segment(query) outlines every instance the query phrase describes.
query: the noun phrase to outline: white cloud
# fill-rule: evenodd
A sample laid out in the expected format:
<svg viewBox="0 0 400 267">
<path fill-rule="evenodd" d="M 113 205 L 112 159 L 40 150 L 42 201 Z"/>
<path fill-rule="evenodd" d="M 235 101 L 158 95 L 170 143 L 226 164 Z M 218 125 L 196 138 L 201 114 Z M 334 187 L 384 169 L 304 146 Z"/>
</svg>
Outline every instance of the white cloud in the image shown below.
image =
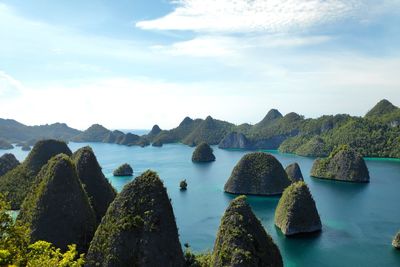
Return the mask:
<svg viewBox="0 0 400 267">
<path fill-rule="evenodd" d="M 9 98 L 17 96 L 19 94 L 23 87 L 20 81 L 17 80 L 11 76 L 4 72 L 0 70 L 0 100 L 5 100 Z"/>
<path fill-rule="evenodd" d="M 179 1 L 171 1 L 176 4 L 175 10 L 163 17 L 151 20 L 137 22 L 136 26 L 143 29 L 152 30 L 190 30 L 202 32 L 240 32 L 259 31 L 278 32 L 307 27 L 314 25 L 333 21 L 353 15 L 355 11 L 358 11 L 366 6 L 359 0 L 248 0 L 238 0 L 234 1 L 230 0 L 177 0 Z"/>
</svg>

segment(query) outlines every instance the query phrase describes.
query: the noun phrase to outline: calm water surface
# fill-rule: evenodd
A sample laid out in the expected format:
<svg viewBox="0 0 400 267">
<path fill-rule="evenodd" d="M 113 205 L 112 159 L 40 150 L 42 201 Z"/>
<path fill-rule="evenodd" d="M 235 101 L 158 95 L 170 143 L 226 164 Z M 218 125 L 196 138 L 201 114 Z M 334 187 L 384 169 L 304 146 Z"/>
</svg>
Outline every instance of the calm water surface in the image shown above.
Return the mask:
<svg viewBox="0 0 400 267">
<path fill-rule="evenodd" d="M 400 228 L 400 208 L 399 204 L 400 174 L 400 161 L 390 160 L 366 159 L 372 181 L 368 184 L 355 184 L 322 180 L 308 177 L 314 159 L 285 154 L 272 152 L 284 166 L 297 161 L 301 167 L 306 182 L 309 186 L 317 205 L 323 225 L 323 231 L 319 234 L 306 237 L 287 238 L 273 225 L 274 212 L 280 197 L 249 197 L 248 200 L 259 219 L 280 248 L 286 266 L 400 266 L 400 251 L 393 250 L 391 243 L 393 236 Z M 95 143 L 88 144 L 78 143 L 69 143 L 70 149 L 74 151 L 85 145 L 90 145 L 94 150 L 106 176 L 119 192 L 132 178 L 119 178 L 111 176 L 113 169 L 126 162 L 132 165 L 136 176 L 148 169 L 156 170 L 164 181 L 172 202 L 182 244 L 189 243 L 193 250 L 199 252 L 211 250 L 223 212 L 234 196 L 224 193 L 223 187 L 234 166 L 247 151 L 231 151 L 214 148 L 217 160 L 209 164 L 192 164 L 191 159 L 193 148 L 179 144 L 171 144 L 158 148 L 149 146 L 144 148 Z M 28 153 L 17 148 L 8 151 L 0 150 L 0 155 L 9 152 L 14 153 L 19 160 L 23 160 Z M 179 181 L 186 178 L 189 189 L 185 192 L 179 191 Z"/>
</svg>

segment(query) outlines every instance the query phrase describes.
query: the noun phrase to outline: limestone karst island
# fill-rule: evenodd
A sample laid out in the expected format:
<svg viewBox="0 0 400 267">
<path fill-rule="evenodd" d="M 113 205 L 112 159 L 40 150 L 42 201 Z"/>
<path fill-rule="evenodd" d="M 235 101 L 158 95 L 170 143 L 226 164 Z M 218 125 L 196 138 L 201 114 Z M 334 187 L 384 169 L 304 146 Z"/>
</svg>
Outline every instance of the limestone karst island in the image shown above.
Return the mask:
<svg viewBox="0 0 400 267">
<path fill-rule="evenodd" d="M 398 0 L 236 0 L 58 1 L 44 0 L 22 1 L 0 0 L 0 267 L 396 267 L 400 266 L 400 45 L 400 4 Z"/>
</svg>

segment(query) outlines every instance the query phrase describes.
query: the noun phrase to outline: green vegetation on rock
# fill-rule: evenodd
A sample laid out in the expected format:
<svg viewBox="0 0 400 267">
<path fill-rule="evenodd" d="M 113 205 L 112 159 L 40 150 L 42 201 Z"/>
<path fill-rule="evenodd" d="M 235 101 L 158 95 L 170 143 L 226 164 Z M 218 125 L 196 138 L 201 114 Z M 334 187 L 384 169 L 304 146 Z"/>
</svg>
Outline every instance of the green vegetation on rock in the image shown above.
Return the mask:
<svg viewBox="0 0 400 267">
<path fill-rule="evenodd" d="M 298 164 L 299 163 L 293 163 L 289 165 L 285 168 L 285 170 L 287 174 L 289 179 L 293 182 L 303 181 L 304 180 L 303 177 L 300 167 Z"/>
<path fill-rule="evenodd" d="M 20 164 L 18 160 L 16 159 L 14 155 L 10 153 L 6 153 L 0 157 L 0 176 L 4 175 L 5 174 L 16 167 Z"/>
<path fill-rule="evenodd" d="M 78 150 L 73 154 L 72 158 L 76 167 L 77 175 L 83 186 L 89 198 L 92 207 L 96 215 L 97 223 L 100 223 L 101 219 L 105 214 L 110 204 L 114 199 L 116 195 L 116 191 L 111 185 L 102 172 L 101 168 L 93 151 L 89 146 L 82 148 Z"/>
<path fill-rule="evenodd" d="M 215 161 L 215 157 L 213 153 L 213 149 L 206 143 L 201 143 L 198 145 L 197 146 L 192 155 L 192 161 L 195 162 L 210 162 Z"/>
<path fill-rule="evenodd" d="M 111 204 L 98 228 L 92 241 L 86 258 L 87 262 L 87 266 L 166 266 L 177 267 L 184 266 L 184 259 L 180 243 L 178 237 L 178 232 L 171 204 L 164 186 L 162 182 L 156 173 L 152 171 L 147 171 L 126 185 Z"/>
<path fill-rule="evenodd" d="M 89 199 L 77 175 L 75 167 L 71 159 L 66 154 L 59 154 L 51 159 L 42 169 L 37 176 L 34 184 L 21 206 L 21 210 L 17 218 L 18 223 L 26 226 L 29 230 L 29 234 L 31 242 L 43 240 L 53 243 L 57 247 L 66 250 L 69 244 L 76 244 L 79 251 L 86 251 L 89 243 L 94 233 L 96 224 L 94 212 L 89 202 Z"/>
<path fill-rule="evenodd" d="M 322 227 L 320 218 L 314 201 L 308 187 L 303 181 L 294 183 L 285 189 L 281 198 L 280 199 L 275 212 L 275 225 L 280 228 L 285 235 L 290 235 L 320 231 Z"/>
<path fill-rule="evenodd" d="M 84 262 L 83 258 L 83 254 L 79 255 L 75 245 L 69 245 L 68 249 L 65 253 L 61 253 L 60 249 L 55 248 L 51 243 L 44 241 L 38 241 L 30 245 L 28 231 L 25 226 L 23 226 L 16 224 L 8 213 L 10 206 L 2 195 L 0 195 L 0 223 L 1 227 L 0 232 L 0 266 L 26 266 L 30 267 L 45 266 L 63 266 L 78 267 L 83 266 Z"/>
<path fill-rule="evenodd" d="M 395 236 L 392 242 L 392 246 L 397 249 L 400 249 L 400 230 Z"/>
<path fill-rule="evenodd" d="M 33 184 L 35 177 L 42 167 L 42 166 L 46 164 L 49 159 L 58 154 L 62 153 L 70 156 L 72 153 L 65 142 L 56 140 L 43 140 L 38 142 L 37 142 L 23 163 L 19 165 L 1 177 L 0 178 L 0 193 L 6 195 L 7 199 L 11 204 L 12 209 L 19 209 L 22 202 L 30 190 L 32 184 Z"/>
<path fill-rule="evenodd" d="M 274 195 L 281 194 L 285 188 L 291 184 L 291 182 L 281 164 L 275 157 L 270 154 L 259 152 L 255 152 L 244 155 L 234 168 L 224 188 L 225 192 L 236 194 L 270 195 Z"/>
<path fill-rule="evenodd" d="M 123 164 L 113 171 L 113 175 L 116 176 L 132 176 L 133 174 L 133 170 L 131 166 L 129 164 L 125 163 L 126 164 Z"/>
<path fill-rule="evenodd" d="M 319 178 L 331 179 L 352 182 L 369 182 L 369 172 L 364 160 L 360 154 L 353 149 L 346 145 L 342 145 L 337 147 L 329 156 L 328 158 L 320 158 L 314 161 L 311 172 L 311 176 Z"/>
<path fill-rule="evenodd" d="M 229 206 L 226 210 L 221 220 L 214 247 L 212 258 L 212 266 L 216 267 L 229 266 L 241 266 L 245 267 L 254 266 L 266 266 L 275 267 L 283 266 L 282 258 L 279 249 L 275 244 L 271 237 L 267 234 L 260 222 L 253 213 L 244 196 L 239 196 L 231 202 Z"/>
</svg>

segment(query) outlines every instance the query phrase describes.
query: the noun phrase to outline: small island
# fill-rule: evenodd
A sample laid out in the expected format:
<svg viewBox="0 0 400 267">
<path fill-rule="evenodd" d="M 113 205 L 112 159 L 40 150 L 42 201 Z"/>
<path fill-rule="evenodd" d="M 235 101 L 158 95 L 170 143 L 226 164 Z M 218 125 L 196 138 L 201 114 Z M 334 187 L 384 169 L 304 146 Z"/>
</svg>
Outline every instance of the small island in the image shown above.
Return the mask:
<svg viewBox="0 0 400 267">
<path fill-rule="evenodd" d="M 320 218 L 314 201 L 308 187 L 305 183 L 300 181 L 294 183 L 287 188 L 285 190 L 279 202 L 275 212 L 275 225 L 286 235 L 290 235 L 320 231 L 322 227 Z"/>
<path fill-rule="evenodd" d="M 287 174 L 289 179 L 293 182 L 304 181 L 304 179 L 299 165 L 297 164 L 299 163 L 293 163 L 289 165 L 285 168 L 285 170 Z"/>
<path fill-rule="evenodd" d="M 262 152 L 255 152 L 244 155 L 234 168 L 224 188 L 225 192 L 236 194 L 265 195 L 277 195 L 282 194 L 283 190 L 291 184 L 291 182 L 281 164 L 273 155 Z"/>
<path fill-rule="evenodd" d="M 131 166 L 128 164 L 126 163 L 120 166 L 116 169 L 114 170 L 113 175 L 116 176 L 132 176 L 133 174 L 133 170 Z"/>
<path fill-rule="evenodd" d="M 186 179 L 185 179 L 181 181 L 180 184 L 180 190 L 182 191 L 186 191 L 187 189 L 187 183 Z"/>
<path fill-rule="evenodd" d="M 349 182 L 355 182 L 362 183 L 369 182 L 370 178 L 368 169 L 364 160 L 363 157 L 354 150 L 347 145 L 342 145 L 333 150 L 333 151 L 328 158 L 320 158 L 315 161 L 312 167 L 311 176 L 318 178 L 337 180 Z"/>
<path fill-rule="evenodd" d="M 392 246 L 397 249 L 400 249 L 400 231 L 399 231 L 394 238 L 392 242 Z"/>
<path fill-rule="evenodd" d="M 0 139 L 0 149 L 5 150 L 9 150 L 14 148 L 12 144 L 6 141 L 7 140 Z"/>
<path fill-rule="evenodd" d="M 204 142 L 200 144 L 199 144 L 194 151 L 192 157 L 192 161 L 195 162 L 210 162 L 215 161 L 215 157 L 213 153 L 213 149 L 206 143 Z"/>
</svg>

